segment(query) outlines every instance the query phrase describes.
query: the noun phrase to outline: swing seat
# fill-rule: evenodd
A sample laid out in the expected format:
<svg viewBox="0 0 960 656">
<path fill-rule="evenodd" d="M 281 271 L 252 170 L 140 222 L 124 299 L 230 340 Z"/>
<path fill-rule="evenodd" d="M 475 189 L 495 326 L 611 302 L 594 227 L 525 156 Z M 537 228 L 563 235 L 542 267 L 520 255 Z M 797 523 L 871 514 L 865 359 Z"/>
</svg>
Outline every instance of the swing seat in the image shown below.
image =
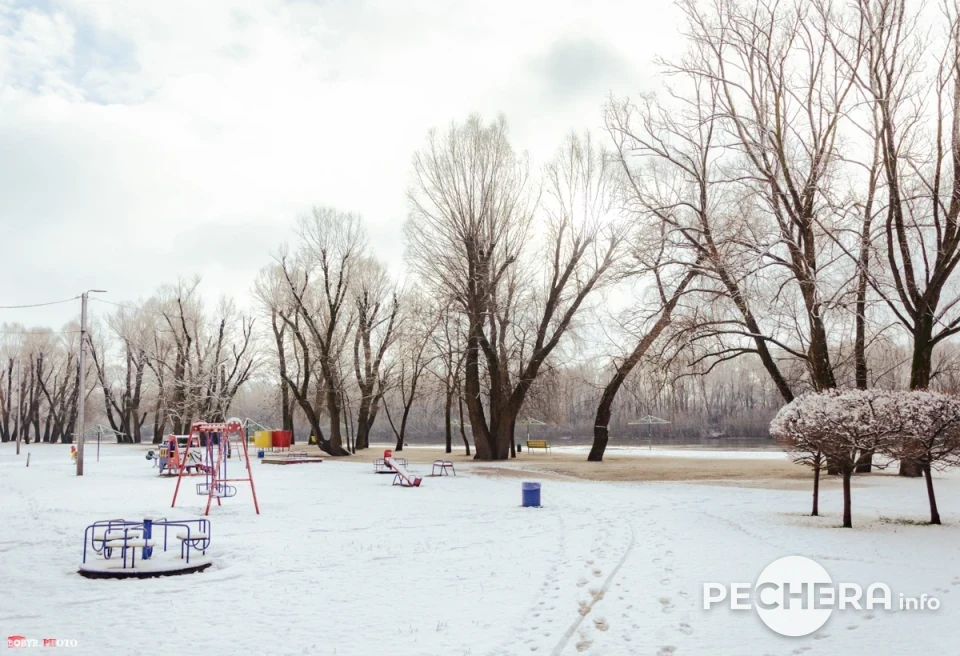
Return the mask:
<svg viewBox="0 0 960 656">
<path fill-rule="evenodd" d="M 223 485 L 219 485 L 213 489 L 212 497 L 227 498 L 235 496 L 237 493 L 237 489 L 235 486 Z"/>
</svg>

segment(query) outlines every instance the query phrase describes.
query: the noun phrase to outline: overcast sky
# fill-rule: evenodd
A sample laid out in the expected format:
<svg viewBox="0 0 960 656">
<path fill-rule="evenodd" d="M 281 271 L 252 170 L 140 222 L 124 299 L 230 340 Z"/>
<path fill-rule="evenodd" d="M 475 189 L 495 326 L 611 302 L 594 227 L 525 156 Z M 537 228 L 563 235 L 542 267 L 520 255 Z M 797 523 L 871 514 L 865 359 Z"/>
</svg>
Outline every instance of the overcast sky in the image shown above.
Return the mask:
<svg viewBox="0 0 960 656">
<path fill-rule="evenodd" d="M 652 58 L 674 52 L 678 38 L 672 4 L 623 0 L 475 2 L 388 0 L 377 2 L 166 0 L 83 0 L 0 3 L 0 218 L 3 228 L 3 275 L 0 279 L 0 306 L 69 298 L 88 288 L 107 289 L 106 299 L 121 303 L 147 297 L 161 284 L 199 273 L 207 299 L 230 293 L 244 303 L 256 273 L 291 236 L 295 218 L 317 203 L 363 213 L 375 251 L 398 274 L 402 273 L 402 231 L 411 158 L 432 126 L 442 127 L 475 111 L 491 119 L 499 112 L 506 114 L 515 148 L 528 150 L 536 164 L 549 159 L 569 130 L 600 129 L 606 95 L 631 95 L 654 88 Z M 0 310 L 0 321 L 59 327 L 80 313 L 78 303 L 37 310 Z"/>
</svg>

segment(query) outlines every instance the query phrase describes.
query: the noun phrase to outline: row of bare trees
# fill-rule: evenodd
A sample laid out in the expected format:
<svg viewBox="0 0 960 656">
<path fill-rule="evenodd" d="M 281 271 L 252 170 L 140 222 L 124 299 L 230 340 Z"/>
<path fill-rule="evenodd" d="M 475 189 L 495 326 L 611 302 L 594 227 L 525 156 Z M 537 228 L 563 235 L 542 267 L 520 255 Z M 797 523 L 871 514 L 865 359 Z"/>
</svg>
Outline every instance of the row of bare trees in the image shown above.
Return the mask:
<svg viewBox="0 0 960 656">
<path fill-rule="evenodd" d="M 222 300 L 213 312 L 205 308 L 196 280 L 161 288 L 157 294 L 139 305 L 105 305 L 91 329 L 88 345 L 91 363 L 83 387 L 79 386 L 79 326 L 73 322 L 58 333 L 47 329 L 27 329 L 17 324 L 4 326 L 0 349 L 2 353 L 0 403 L 0 439 L 7 442 L 19 433 L 23 441 L 68 442 L 75 440 L 78 400 L 82 389 L 88 417 L 94 418 L 85 428 L 108 433 L 119 442 L 140 442 L 145 435 L 156 443 L 165 432 L 184 433 L 193 419 L 204 418 L 214 421 L 224 419 L 238 390 L 255 374 L 260 361 L 252 319 L 241 315 L 230 301 Z"/>
<path fill-rule="evenodd" d="M 960 22 L 952 4 L 930 13 L 901 0 L 680 1 L 686 53 L 660 64 L 663 84 L 632 99 L 610 98 L 605 109 L 605 135 L 571 134 L 543 167 L 513 148 L 504 117 L 488 122 L 477 116 L 431 132 L 413 158 L 404 235 L 406 275 L 402 283 L 375 257 L 360 216 L 321 205 L 299 220 L 296 240 L 262 270 L 253 289 L 264 340 L 257 350 L 252 321 L 227 303 L 205 311 L 193 283 L 166 289 L 128 314 L 116 312 L 94 337 L 94 362 L 107 421 L 121 434 L 137 436 L 151 415 L 155 435 L 200 416 L 221 417 L 262 359 L 283 429 L 303 420 L 321 448 L 336 456 L 356 452 L 388 428 L 398 447 L 430 417 L 451 449 L 457 435 L 484 460 L 514 455 L 517 423 L 530 414 L 574 414 L 594 435 L 590 460 L 602 460 L 612 427 L 623 423 L 623 412 L 672 408 L 675 415 L 764 415 L 803 393 L 845 387 L 950 387 L 952 347 L 944 343 L 960 329 L 960 286 L 954 274 L 960 256 Z M 557 409 L 561 392 L 574 399 L 577 408 Z"/>
</svg>

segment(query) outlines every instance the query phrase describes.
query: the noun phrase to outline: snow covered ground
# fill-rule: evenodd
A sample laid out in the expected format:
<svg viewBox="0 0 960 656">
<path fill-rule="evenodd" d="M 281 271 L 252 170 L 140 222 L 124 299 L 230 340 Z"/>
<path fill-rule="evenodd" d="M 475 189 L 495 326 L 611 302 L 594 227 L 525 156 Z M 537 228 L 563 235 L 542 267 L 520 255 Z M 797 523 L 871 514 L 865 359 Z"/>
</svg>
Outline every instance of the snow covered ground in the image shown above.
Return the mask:
<svg viewBox="0 0 960 656">
<path fill-rule="evenodd" d="M 140 448 L 104 446 L 99 464 L 88 449 L 87 476 L 75 478 L 67 446 L 32 445 L 29 469 L 8 444 L 0 445 L 0 635 L 77 640 L 71 653 L 323 654 L 328 656 L 529 655 L 840 654 L 944 654 L 958 651 L 954 629 L 960 616 L 960 478 L 950 475 L 937 482 L 944 527 L 913 525 L 927 516 L 923 482 L 881 475 L 857 480 L 854 492 L 854 530 L 839 529 L 840 494 L 834 482 L 824 483 L 821 518 L 808 518 L 809 492 L 706 484 L 543 481 L 543 509 L 521 508 L 520 478 L 479 475 L 460 463 L 457 478 L 426 478 L 416 490 L 391 487 L 391 476 L 372 474 L 371 453 L 352 460 L 288 466 L 254 465 L 261 515 L 256 516 L 246 490 L 211 511 L 214 566 L 204 573 L 173 578 L 126 581 L 87 580 L 78 575 L 84 526 L 97 519 L 154 515 L 192 519 L 202 512 L 201 498 L 188 494 L 170 510 L 174 480 L 157 478 Z M 753 610 L 702 609 L 703 582 L 752 582 L 768 563 L 787 555 L 805 555 L 823 563 L 835 581 L 888 583 L 896 594 L 938 596 L 942 605 L 936 612 L 835 611 L 824 627 L 806 638 L 784 638 L 768 629 Z M 427 475 L 430 468 L 411 464 L 414 474 Z"/>
</svg>

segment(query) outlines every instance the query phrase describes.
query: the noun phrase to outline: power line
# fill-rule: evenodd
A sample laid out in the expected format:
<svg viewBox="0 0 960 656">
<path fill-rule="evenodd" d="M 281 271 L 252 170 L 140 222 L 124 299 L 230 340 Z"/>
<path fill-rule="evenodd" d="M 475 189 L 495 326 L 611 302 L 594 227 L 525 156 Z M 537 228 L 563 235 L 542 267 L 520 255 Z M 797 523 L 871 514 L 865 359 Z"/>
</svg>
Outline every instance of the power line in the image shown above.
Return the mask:
<svg viewBox="0 0 960 656">
<path fill-rule="evenodd" d="M 122 308 L 137 311 L 143 311 L 143 308 L 118 303 L 98 298 L 92 297 L 88 300 L 99 303 L 103 303 Z"/>
<path fill-rule="evenodd" d="M 81 332 L 80 330 L 50 331 L 44 330 L 35 330 L 31 331 L 0 331 L 0 335 L 47 335 L 70 334 L 75 334 Z"/>
<path fill-rule="evenodd" d="M 158 316 L 163 317 L 168 316 L 162 312 L 153 310 L 149 310 L 143 307 L 132 306 L 105 300 L 98 298 L 90 298 L 89 301 L 108 304 L 116 307 Z"/>
<path fill-rule="evenodd" d="M 0 309 L 4 310 L 9 309 L 19 309 L 40 307 L 66 303 L 79 299 L 79 295 L 67 299 L 42 303 L 20 305 L 4 306 L 0 306 Z"/>
</svg>

